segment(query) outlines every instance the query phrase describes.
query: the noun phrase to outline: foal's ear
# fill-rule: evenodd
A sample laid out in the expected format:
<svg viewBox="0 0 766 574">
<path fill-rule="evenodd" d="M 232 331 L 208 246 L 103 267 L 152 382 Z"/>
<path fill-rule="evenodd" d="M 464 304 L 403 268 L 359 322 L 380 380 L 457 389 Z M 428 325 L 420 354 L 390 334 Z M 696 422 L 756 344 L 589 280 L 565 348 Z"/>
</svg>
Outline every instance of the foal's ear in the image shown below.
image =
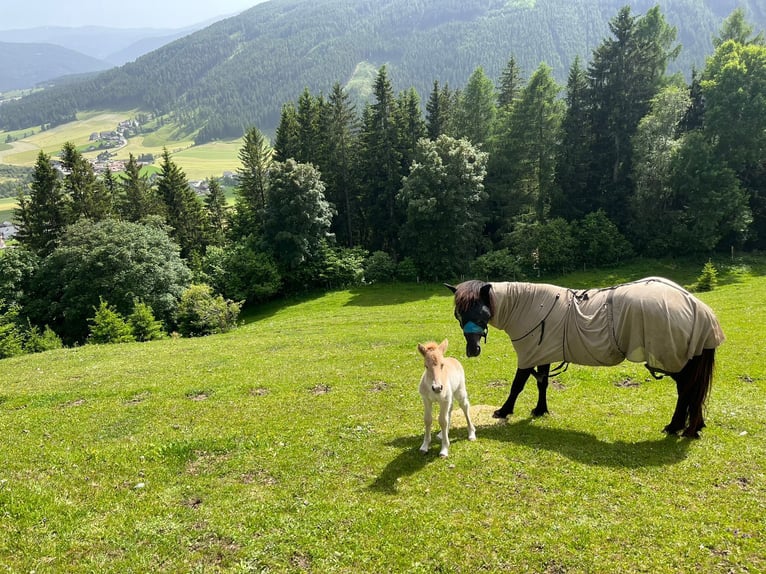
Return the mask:
<svg viewBox="0 0 766 574">
<path fill-rule="evenodd" d="M 448 288 L 448 289 L 452 291 L 452 293 L 455 293 L 457 288 L 456 287 L 446 283 L 444 283 L 444 286 Z"/>
<path fill-rule="evenodd" d="M 426 350 L 425 346 L 419 343 L 417 346 L 418 350 L 420 353 L 420 354 L 425 356 L 426 352 Z"/>
<path fill-rule="evenodd" d="M 447 350 L 448 346 L 448 339 L 445 338 L 441 343 L 440 342 L 439 348 L 442 354 L 445 354 Z"/>
</svg>

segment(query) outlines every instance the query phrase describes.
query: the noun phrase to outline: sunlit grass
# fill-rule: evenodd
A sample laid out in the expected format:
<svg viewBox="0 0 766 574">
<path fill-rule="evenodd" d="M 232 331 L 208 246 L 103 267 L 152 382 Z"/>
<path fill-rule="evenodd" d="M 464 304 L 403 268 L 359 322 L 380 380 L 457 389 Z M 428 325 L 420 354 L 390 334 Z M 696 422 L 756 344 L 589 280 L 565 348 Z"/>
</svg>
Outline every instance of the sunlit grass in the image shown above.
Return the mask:
<svg viewBox="0 0 766 574">
<path fill-rule="evenodd" d="M 9 571 L 68 572 L 312 571 L 317 572 L 756 572 L 765 570 L 766 370 L 761 359 L 766 277 L 756 264 L 734 274 L 724 270 L 720 288 L 700 296 L 717 311 L 728 339 L 722 347 L 702 440 L 666 439 L 660 431 L 670 418 L 675 396 L 672 382 L 650 380 L 640 364 L 601 369 L 573 366 L 555 380 L 549 393 L 550 416 L 534 420 L 528 414 L 535 401 L 534 383 L 520 397 L 515 416 L 506 423 L 492 420 L 490 411 L 504 400 L 516 361 L 508 336 L 493 329 L 479 359 L 466 360 L 449 293 L 440 285 L 374 286 L 285 300 L 249 310 L 246 324 L 232 333 L 199 339 L 71 349 L 2 361 L 5 375 L 0 395 L 0 565 Z M 449 459 L 421 455 L 422 409 L 417 387 L 422 367 L 416 343 L 446 337 L 465 367 L 479 440 L 467 442 L 465 425 L 456 411 Z M 640 267 L 559 278 L 560 284 L 603 285 L 613 274 L 633 278 Z M 702 265 L 681 265 L 677 274 L 657 262 L 655 269 L 682 283 Z"/>
</svg>

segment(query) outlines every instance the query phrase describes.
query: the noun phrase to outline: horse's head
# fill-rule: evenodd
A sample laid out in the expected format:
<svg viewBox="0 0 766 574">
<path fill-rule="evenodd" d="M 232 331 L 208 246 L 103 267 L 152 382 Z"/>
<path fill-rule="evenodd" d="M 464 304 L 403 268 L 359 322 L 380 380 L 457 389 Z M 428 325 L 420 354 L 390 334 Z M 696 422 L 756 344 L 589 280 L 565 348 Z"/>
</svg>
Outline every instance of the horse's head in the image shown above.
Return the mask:
<svg viewBox="0 0 766 574">
<path fill-rule="evenodd" d="M 482 337 L 486 340 L 488 329 L 488 323 L 493 313 L 493 305 L 491 293 L 491 284 L 475 280 L 461 282 L 457 287 L 445 284 L 454 294 L 455 306 L 455 315 L 463 331 L 466 342 L 466 356 L 475 357 L 481 354 L 480 342 Z"/>
<path fill-rule="evenodd" d="M 430 342 L 423 344 L 418 344 L 418 350 L 424 358 L 424 366 L 429 375 L 432 390 L 436 393 L 441 393 L 445 383 L 444 379 L 445 363 L 444 357 L 448 344 L 448 340 L 446 339 L 440 344 Z"/>
</svg>

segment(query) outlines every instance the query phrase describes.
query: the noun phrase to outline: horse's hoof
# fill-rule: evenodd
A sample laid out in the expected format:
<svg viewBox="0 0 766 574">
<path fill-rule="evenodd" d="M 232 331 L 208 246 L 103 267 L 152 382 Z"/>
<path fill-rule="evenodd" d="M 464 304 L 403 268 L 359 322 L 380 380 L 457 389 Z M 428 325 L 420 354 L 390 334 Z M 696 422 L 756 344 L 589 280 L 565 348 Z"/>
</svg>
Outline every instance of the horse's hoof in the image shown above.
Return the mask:
<svg viewBox="0 0 766 574">
<path fill-rule="evenodd" d="M 682 436 L 688 438 L 699 439 L 700 435 L 698 431 L 693 429 L 688 428 L 683 431 Z"/>
<path fill-rule="evenodd" d="M 677 435 L 681 428 L 675 427 L 670 424 L 668 424 L 665 428 L 664 426 L 663 432 L 669 435 Z"/>
<path fill-rule="evenodd" d="M 499 419 L 506 419 L 507 417 L 507 415 L 502 414 L 502 412 L 498 409 L 499 410 L 495 410 L 492 415 L 492 418 Z"/>
<path fill-rule="evenodd" d="M 423 454 L 427 454 L 429 449 L 427 448 L 422 447 L 418 450 Z"/>
<path fill-rule="evenodd" d="M 443 451 L 439 453 L 440 458 L 446 458 L 448 457 L 448 453 L 447 451 Z"/>
<path fill-rule="evenodd" d="M 537 410 L 539 409 L 533 409 L 530 414 L 534 417 L 541 417 L 550 412 L 547 409 L 539 411 Z"/>
</svg>

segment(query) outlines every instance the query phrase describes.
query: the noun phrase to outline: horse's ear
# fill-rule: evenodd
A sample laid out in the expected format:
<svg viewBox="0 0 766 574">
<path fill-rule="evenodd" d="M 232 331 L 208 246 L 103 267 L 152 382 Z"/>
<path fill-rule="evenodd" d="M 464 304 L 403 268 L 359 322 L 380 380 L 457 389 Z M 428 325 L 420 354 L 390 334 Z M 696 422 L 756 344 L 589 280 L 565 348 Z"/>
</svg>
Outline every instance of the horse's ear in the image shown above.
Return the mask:
<svg viewBox="0 0 766 574">
<path fill-rule="evenodd" d="M 480 289 L 480 296 L 483 302 L 489 306 L 491 302 L 490 292 L 492 287 L 490 283 L 485 283 Z"/>
<path fill-rule="evenodd" d="M 440 342 L 439 348 L 442 354 L 445 354 L 447 350 L 448 346 L 448 339 L 445 338 L 441 343 Z"/>
<path fill-rule="evenodd" d="M 420 353 L 420 354 L 425 356 L 426 352 L 426 348 L 421 344 L 418 344 L 417 348 Z"/>
<path fill-rule="evenodd" d="M 452 291 L 452 293 L 455 293 L 457 288 L 456 287 L 446 283 L 444 283 L 444 286 L 448 288 L 448 289 Z"/>
</svg>

